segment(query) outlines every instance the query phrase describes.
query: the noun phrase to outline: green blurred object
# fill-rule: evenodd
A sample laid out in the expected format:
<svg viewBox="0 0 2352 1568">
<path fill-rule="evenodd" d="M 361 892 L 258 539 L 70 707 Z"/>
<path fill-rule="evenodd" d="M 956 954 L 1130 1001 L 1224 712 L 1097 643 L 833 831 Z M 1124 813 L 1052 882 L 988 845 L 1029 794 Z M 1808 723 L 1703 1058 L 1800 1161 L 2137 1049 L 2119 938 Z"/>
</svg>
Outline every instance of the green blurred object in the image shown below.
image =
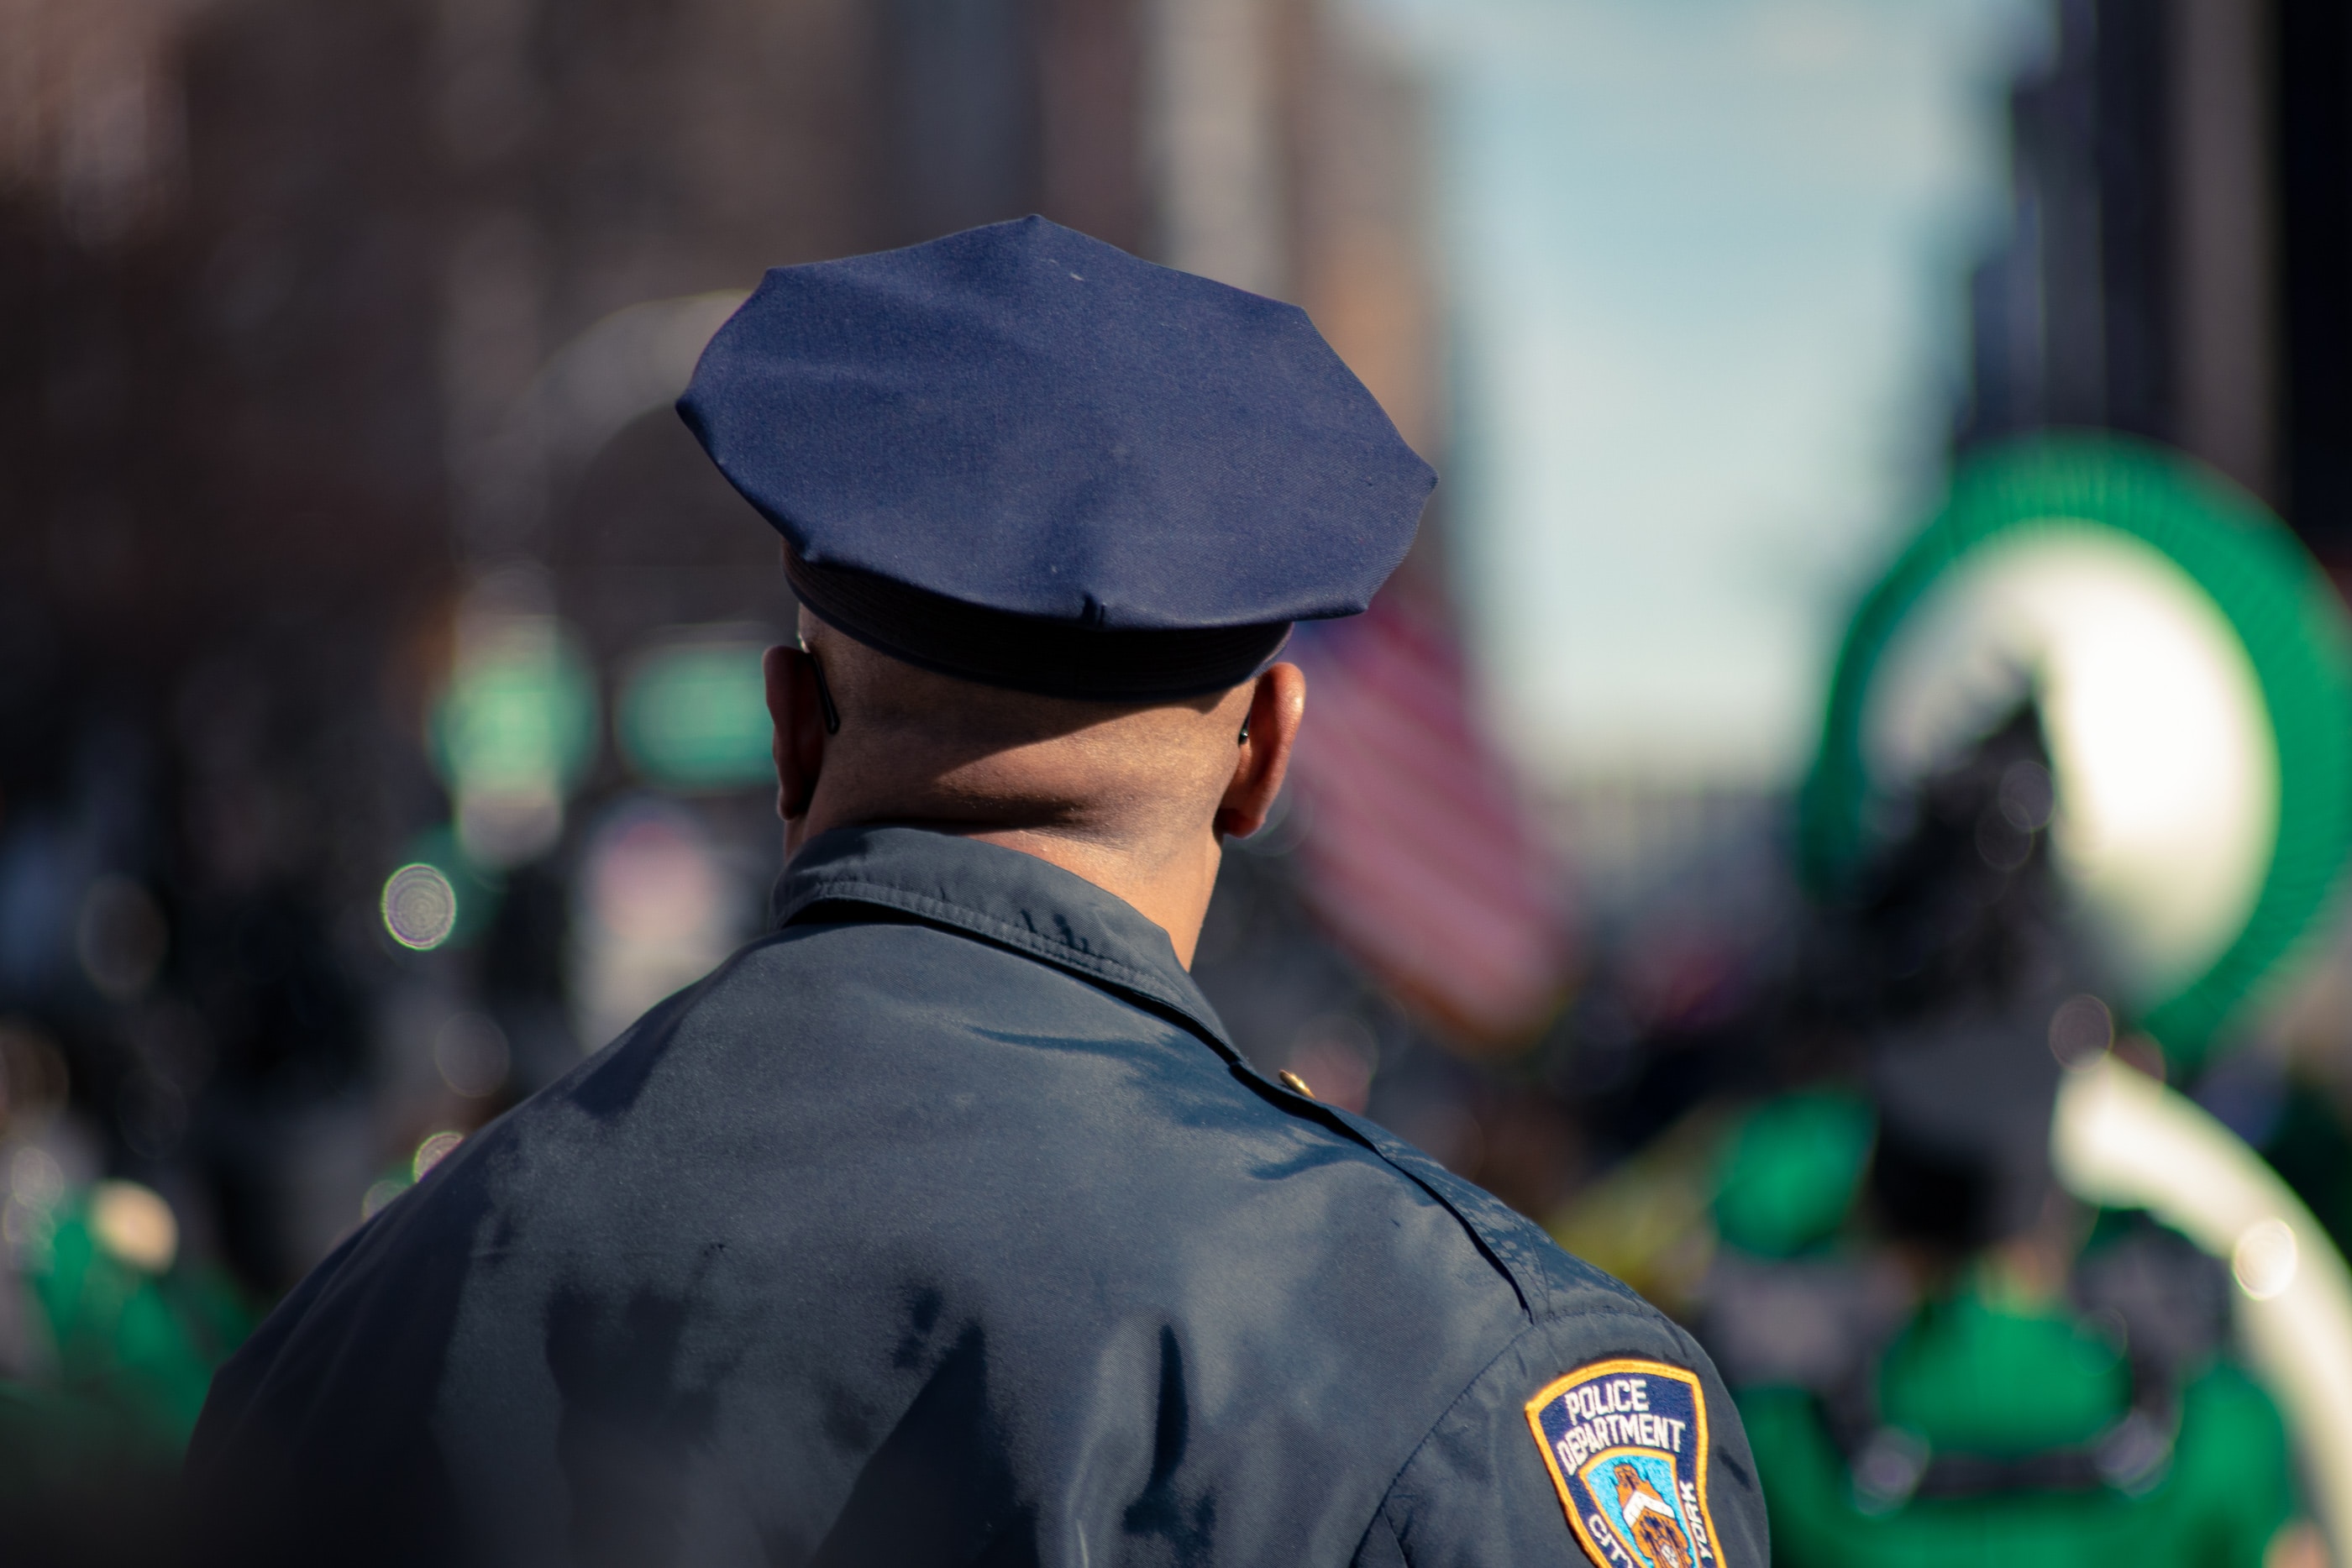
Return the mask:
<svg viewBox="0 0 2352 1568">
<path fill-rule="evenodd" d="M 184 1261 L 157 1273 L 127 1261 L 102 1244 L 92 1218 L 90 1190 L 70 1194 L 35 1229 L 20 1255 L 24 1292 L 50 1353 L 41 1375 L 27 1381 L 0 1381 L 0 1490 L 24 1495 L 98 1474 L 168 1469 L 175 1465 L 195 1424 L 215 1368 L 254 1328 L 256 1318 L 224 1276 Z"/>
<path fill-rule="evenodd" d="M 2179 1426 L 2168 1463 L 2142 1483 L 2069 1487 L 2054 1469 L 2115 1431 L 2134 1408 L 2134 1372 L 2108 1322 L 2081 1319 L 2059 1298 L 2038 1304 L 2017 1300 L 2000 1270 L 1980 1257 L 1952 1287 L 1920 1304 L 1882 1354 L 1856 1345 L 1855 1379 L 1805 1388 L 1761 1384 L 1735 1388 L 1772 1518 L 1774 1563 L 1784 1568 L 2031 1568 L 2087 1563 L 2255 1568 L 2277 1531 L 2298 1515 L 2293 1453 L 2275 1405 L 2237 1369 L 2207 1354 L 2152 1376 L 2178 1379 Z M 1860 1096 L 1820 1088 L 1765 1102 L 1734 1124 L 1722 1143 L 1714 1213 L 1721 1240 L 1754 1257 L 1816 1268 L 1830 1244 L 1868 1245 L 1847 1229 L 1871 1154 L 1874 1117 Z M 2005 1482 L 1967 1496 L 1868 1496 L 1855 1478 L 1868 1464 L 1841 1449 L 1828 1412 L 1847 1409 L 1855 1389 L 1866 1390 L 1869 1418 L 1924 1468 L 1931 1456 L 1962 1456 L 2034 1470 L 2049 1456 L 2051 1484 Z M 2147 1227 L 2146 1217 L 2103 1210 L 2094 1216 L 2085 1257 Z"/>
<path fill-rule="evenodd" d="M 2130 1378 L 2118 1348 L 2064 1314 L 1996 1310 L 1971 1291 L 1924 1309 L 1888 1352 L 1878 1369 L 1881 1419 L 1922 1438 L 1932 1450 L 2011 1457 L 2087 1443 L 2126 1412 Z"/>
<path fill-rule="evenodd" d="M 595 756 L 598 708 L 593 671 L 570 634 L 551 619 L 519 618 L 462 655 L 448 689 L 431 715 L 433 752 L 445 780 L 461 791 L 527 791 L 546 789 L 566 793 L 580 782 Z"/>
<path fill-rule="evenodd" d="M 1752 1389 L 1737 1397 L 1751 1445 L 1765 1459 L 1760 1475 L 1771 1519 L 1775 1563 L 1811 1568 L 2066 1568 L 2117 1563 L 2149 1568 L 2258 1568 L 2273 1536 L 2295 1513 L 2292 1458 L 2277 1411 L 2261 1391 L 2232 1368 L 2217 1364 L 2184 1388 L 2180 1440 L 2162 1478 L 2137 1498 L 2117 1490 L 2021 1492 L 1990 1498 L 1920 1499 L 1882 1512 L 1864 1509 L 1811 1395 L 1790 1389 Z M 2027 1333 L 2005 1347 L 2015 1365 L 1981 1368 L 1979 1396 L 1947 1388 L 1924 1404 L 1945 1403 L 1936 1418 L 1957 1430 L 1984 1427 L 1988 1403 L 2003 1396 L 2036 1397 L 2022 1378 L 2046 1367 L 2053 1346 Z M 2032 1412 L 2032 1420 L 2053 1430 L 2084 1418 L 2071 1394 Z M 2086 1391 L 2078 1376 L 2064 1378 L 2078 1395 Z"/>
<path fill-rule="evenodd" d="M 1869 1157 L 1875 1125 L 1870 1105 L 1857 1095 L 1828 1090 L 1786 1095 L 1754 1109 L 1738 1126 L 1722 1158 L 1713 1210 L 1722 1241 L 1759 1257 L 1790 1258 L 1830 1241 L 1846 1223 Z"/>
<path fill-rule="evenodd" d="M 2033 536 L 2106 532 L 2151 547 L 2207 594 L 2242 643 L 2259 684 L 2276 743 L 2279 800 L 2275 841 L 2257 896 L 2234 937 L 2205 968 L 2139 1008 L 2139 1020 L 2183 1065 L 2194 1065 L 2248 995 L 2294 946 L 2327 906 L 2352 841 L 2352 635 L 2335 590 L 2293 535 L 2252 498 L 2181 456 L 2110 434 L 2038 437 L 1994 450 L 1968 463 L 1956 477 L 1948 503 L 1864 600 L 1847 631 L 1832 679 L 1819 755 L 1801 798 L 1801 849 L 1805 873 L 1817 890 L 1832 894 L 1849 885 L 1873 849 L 1867 826 L 1878 787 L 1864 756 L 1864 715 L 1882 659 L 1910 615 L 1945 575 L 1988 545 Z"/>
<path fill-rule="evenodd" d="M 662 788 L 690 791 L 768 788 L 774 781 L 771 722 L 766 709 L 761 661 L 764 643 L 749 639 L 680 640 L 641 655 L 625 677 L 616 706 L 616 738 L 623 754 L 640 775 Z"/>
</svg>

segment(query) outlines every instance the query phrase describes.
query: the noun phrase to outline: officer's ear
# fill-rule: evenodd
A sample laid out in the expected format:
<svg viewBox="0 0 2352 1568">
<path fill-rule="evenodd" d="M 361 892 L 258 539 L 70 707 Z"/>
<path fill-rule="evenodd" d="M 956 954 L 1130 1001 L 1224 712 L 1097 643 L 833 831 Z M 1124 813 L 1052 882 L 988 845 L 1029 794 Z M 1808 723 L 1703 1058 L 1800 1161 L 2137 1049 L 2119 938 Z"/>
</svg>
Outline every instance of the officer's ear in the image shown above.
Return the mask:
<svg viewBox="0 0 2352 1568">
<path fill-rule="evenodd" d="M 779 781 L 778 811 L 788 822 L 805 816 L 814 799 L 824 755 L 829 728 L 830 704 L 815 658 L 799 647 L 782 645 L 769 648 L 762 658 L 766 702 L 773 726 L 772 750 Z"/>
<path fill-rule="evenodd" d="M 1306 694 L 1305 674 L 1297 665 L 1282 662 L 1268 668 L 1253 681 L 1249 707 L 1238 738 L 1238 752 L 1233 775 L 1214 819 L 1213 827 L 1219 837 L 1245 837 L 1262 828 L 1280 790 L 1303 716 Z"/>
</svg>

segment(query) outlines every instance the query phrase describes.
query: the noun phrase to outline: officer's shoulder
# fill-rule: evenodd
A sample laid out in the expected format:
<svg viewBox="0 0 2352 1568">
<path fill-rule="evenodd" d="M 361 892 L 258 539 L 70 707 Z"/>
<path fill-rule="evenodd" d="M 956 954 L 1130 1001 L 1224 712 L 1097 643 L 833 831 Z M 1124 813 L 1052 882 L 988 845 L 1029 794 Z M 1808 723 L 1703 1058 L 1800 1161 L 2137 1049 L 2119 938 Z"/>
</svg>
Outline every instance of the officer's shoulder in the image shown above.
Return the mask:
<svg viewBox="0 0 2352 1568">
<path fill-rule="evenodd" d="M 1610 1553 L 1612 1544 L 1584 1539 L 1570 1516 L 1622 1511 L 1622 1497 L 1594 1495 L 1588 1458 L 1606 1452 L 1645 1471 L 1688 1535 L 1706 1540 L 1706 1561 L 1769 1562 L 1769 1542 L 1752 1451 L 1722 1376 L 1690 1333 L 1612 1276 L 1572 1256 L 1511 1207 L 1358 1116 L 1328 1116 L 1327 1122 L 1373 1146 L 1398 1176 L 1447 1207 L 1486 1262 L 1495 1286 L 1517 1292 L 1523 1308 L 1420 1438 L 1368 1531 L 1359 1563 L 1402 1563 L 1406 1542 L 1431 1552 L 1488 1561 L 1580 1561 Z"/>
<path fill-rule="evenodd" d="M 1689 1333 L 1621 1281 L 1566 1252 L 1538 1227 L 1471 1183 L 1439 1169 L 1413 1171 L 1461 1217 L 1497 1271 L 1521 1293 L 1528 1313 L 1436 1419 L 1391 1487 L 1359 1552 L 1359 1563 L 1403 1563 L 1408 1542 L 1420 1556 L 1503 1562 L 1640 1561 L 1639 1520 L 1626 1511 L 1628 1499 L 1601 1481 L 1605 1470 L 1619 1488 L 1642 1482 L 1693 1547 L 1681 1561 L 1758 1568 L 1769 1562 L 1769 1536 L 1754 1458 L 1738 1410 L 1711 1360 Z"/>
<path fill-rule="evenodd" d="M 1483 1188 L 1450 1170 L 1416 1147 L 1362 1117 L 1336 1113 L 1327 1119 L 1370 1149 L 1403 1180 L 1426 1192 L 1452 1212 L 1494 1270 L 1518 1293 L 1530 1321 L 1627 1312 L 1663 1320 L 1663 1314 L 1622 1281 L 1564 1250 L 1538 1225 Z"/>
<path fill-rule="evenodd" d="M 1215 1124 L 1240 1134 L 1229 1147 L 1238 1173 L 1258 1182 L 1273 1155 L 1276 1168 L 1301 1171 L 1336 1158 L 1365 1168 L 1373 1179 L 1350 1183 L 1347 1200 L 1391 1211 L 1443 1210 L 1444 1225 L 1414 1227 L 1393 1243 L 1408 1250 L 1435 1249 L 1423 1289 L 1444 1293 L 1506 1292 L 1515 1300 L 1521 1323 L 1627 1316 L 1665 1324 L 1663 1315 L 1614 1278 L 1562 1250 L 1538 1225 L 1379 1124 L 1289 1090 L 1194 1038 L 1191 1026 L 1171 1018 L 1162 1020 L 1189 1071 L 1159 1074 L 1140 1092 L 1103 1111 L 1121 1117 Z M 631 1034 L 665 1036 L 674 1028 L 728 1032 L 738 1023 L 768 1032 L 779 1019 L 762 1005 L 778 988 L 794 990 L 804 1004 L 782 1028 L 826 1030 L 835 1017 L 862 1036 L 876 1026 L 868 1009 L 877 999 L 921 1010 L 927 977 L 955 987 L 957 977 L 992 971 L 1076 996 L 1093 994 L 1105 1008 L 1125 1012 L 1136 1004 L 1078 976 L 919 919 L 882 918 L 862 907 L 854 920 L 827 921 L 821 911 L 746 946 L 709 977 L 649 1015 Z M 1087 1116 L 1065 1118 L 1063 1131 L 1077 1136 Z M 603 1071 L 626 1073 L 611 1047 Z"/>
<path fill-rule="evenodd" d="M 1195 1071 L 1158 1087 L 1181 1100 L 1184 1115 L 1199 1113 L 1203 1091 L 1227 1103 L 1223 1122 L 1237 1128 L 1251 1122 L 1323 1143 L 1329 1154 L 1353 1157 L 1380 1174 L 1374 1201 L 1416 1207 L 1433 1203 L 1448 1213 L 1458 1242 L 1476 1253 L 1486 1277 L 1516 1296 L 1528 1321 L 1624 1312 L 1664 1322 L 1656 1310 L 1615 1278 L 1562 1250 L 1539 1226 L 1378 1124 L 1302 1095 L 1198 1040 L 1185 1053 Z M 1124 1009 L 1136 1004 L 1081 977 L 908 917 L 878 924 L 863 909 L 856 920 L 837 924 L 819 918 L 798 924 L 750 946 L 709 983 L 711 989 L 795 984 L 805 974 L 838 971 L 844 938 L 867 951 L 861 956 L 883 961 L 892 972 L 865 971 L 862 980 L 904 1001 L 915 973 L 996 967 L 1045 986 L 1098 994 L 1106 1006 Z M 910 937 L 923 958 L 902 973 L 885 956 Z M 1170 1018 L 1165 1023 L 1173 1036 L 1192 1035 L 1191 1026 Z M 1263 1150 L 1235 1149 L 1240 1159 L 1255 1159 Z"/>
</svg>

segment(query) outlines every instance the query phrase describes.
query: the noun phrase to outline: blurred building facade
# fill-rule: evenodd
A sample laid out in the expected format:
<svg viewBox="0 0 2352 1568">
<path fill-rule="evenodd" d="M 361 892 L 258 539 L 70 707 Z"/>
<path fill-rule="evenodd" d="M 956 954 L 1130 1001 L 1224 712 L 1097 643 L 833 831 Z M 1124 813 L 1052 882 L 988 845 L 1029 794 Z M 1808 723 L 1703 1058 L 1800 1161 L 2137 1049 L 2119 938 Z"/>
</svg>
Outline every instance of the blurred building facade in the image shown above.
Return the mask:
<svg viewBox="0 0 2352 1568">
<path fill-rule="evenodd" d="M 766 267 L 861 252 L 1035 210 L 1121 246 L 1303 303 L 1425 453 L 1442 442 L 1440 345 L 1423 239 L 1421 113 L 1410 71 L 1334 0 L 5 0 L 0 16 L 0 1009 L 11 1035 L 8 1149 L 37 1147 L 75 1182 L 123 1175 L 155 1186 L 180 1213 L 191 1256 L 225 1260 L 261 1296 L 283 1287 L 427 1154 L 561 1071 L 629 1013 L 755 928 L 779 849 L 766 788 L 740 769 L 656 778 L 624 734 L 639 674 L 751 649 L 791 625 L 770 533 L 705 464 L 667 407 L 706 333 Z M 537 626 L 584 686 L 585 748 L 562 779 L 557 815 L 472 864 L 452 674 L 475 649 Z M 1349 964 L 1327 953 L 1227 993 L 1271 996 L 1257 1038 L 1276 1059 L 1308 1046 L 1371 1065 L 1359 1041 L 1412 1032 Z M 449 941 L 413 952 L 386 929 L 386 874 L 438 857 L 463 908 Z M 1276 862 L 1259 857 L 1221 915 L 1315 945 Z M 69 1106 L 34 1092 L 63 1071 Z"/>
<path fill-rule="evenodd" d="M 1972 287 L 1973 386 L 1958 431 L 1961 446 L 2050 426 L 2111 427 L 2184 448 L 2277 507 L 2330 566 L 2346 564 L 2352 536 L 2352 319 L 2343 282 L 2352 260 L 2352 31 L 2340 7 L 2306 0 L 2056 0 L 2053 55 L 2016 82 L 2011 102 L 2014 167 L 2013 240 L 1979 271 Z"/>
</svg>

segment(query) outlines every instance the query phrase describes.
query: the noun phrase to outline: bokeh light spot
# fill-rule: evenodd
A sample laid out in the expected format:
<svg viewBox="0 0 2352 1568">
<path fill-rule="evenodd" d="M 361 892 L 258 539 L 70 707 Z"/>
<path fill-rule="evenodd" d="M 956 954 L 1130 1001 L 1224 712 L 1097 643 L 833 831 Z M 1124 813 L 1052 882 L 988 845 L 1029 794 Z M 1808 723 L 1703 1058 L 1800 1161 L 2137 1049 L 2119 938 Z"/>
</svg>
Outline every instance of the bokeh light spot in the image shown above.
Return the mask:
<svg viewBox="0 0 2352 1568">
<path fill-rule="evenodd" d="M 2241 1288 L 2253 1300 L 2267 1301 L 2283 1294 L 2293 1283 L 2298 1271 L 2299 1249 L 2294 1231 L 2284 1219 L 2273 1218 L 2249 1227 L 2237 1241 L 2232 1252 L 2232 1271 Z"/>
<path fill-rule="evenodd" d="M 430 1170 L 462 1143 L 464 1134 L 452 1129 L 431 1134 L 418 1146 L 412 1160 L 412 1174 L 415 1180 L 421 1181 Z"/>
<path fill-rule="evenodd" d="M 435 1062 L 441 1076 L 450 1090 L 466 1098 L 476 1099 L 490 1096 L 505 1083 L 509 1070 L 510 1051 L 504 1033 L 494 1021 L 479 1013 L 461 1012 L 449 1019 L 439 1030 L 435 1041 Z"/>
<path fill-rule="evenodd" d="M 83 897 L 75 926 L 76 952 L 84 972 L 97 990 L 111 1001 L 134 1000 L 152 984 L 164 958 L 168 937 L 165 917 L 153 895 L 135 880 L 109 874 L 94 881 Z"/>
<path fill-rule="evenodd" d="M 55 1157 L 39 1146 L 28 1146 L 19 1149 L 8 1162 L 9 1197 L 31 1208 L 45 1210 L 53 1207 L 63 1197 L 67 1185 L 65 1174 Z"/>
<path fill-rule="evenodd" d="M 25 1019 L 0 1019 L 0 1133 L 23 1135 L 45 1126 L 63 1109 L 68 1098 L 68 1075 L 66 1061 L 53 1040 Z"/>
<path fill-rule="evenodd" d="M 414 950 L 431 950 L 445 942 L 456 927 L 458 911 L 457 894 L 448 877 L 437 868 L 419 862 L 398 868 L 384 883 L 381 907 L 384 926 L 394 940 Z"/>
<path fill-rule="evenodd" d="M 693 791 L 772 788 L 772 726 L 765 706 L 761 658 L 764 646 L 776 639 L 761 628 L 747 636 L 723 636 L 731 628 L 689 629 L 671 632 L 672 640 L 640 655 L 625 676 L 616 715 L 615 734 L 624 753 L 639 774 L 667 788 Z"/>
<path fill-rule="evenodd" d="M 89 1214 L 90 1230 L 100 1246 L 112 1257 L 134 1269 L 159 1274 L 168 1270 L 176 1254 L 180 1234 L 174 1215 L 166 1201 L 152 1190 L 137 1183 L 121 1179 L 99 1182 L 92 1192 Z"/>
<path fill-rule="evenodd" d="M 2085 993 L 2071 998 L 2055 1009 L 2048 1029 L 2048 1043 L 2053 1053 L 2065 1068 L 2084 1068 L 2102 1056 L 2113 1046 L 2115 1033 L 2112 1011 L 2101 998 Z"/>
<path fill-rule="evenodd" d="M 1378 1058 L 1378 1046 L 1369 1029 L 1357 1019 L 1342 1015 L 1328 1015 L 1311 1020 L 1295 1037 L 1287 1061 L 1287 1070 L 1315 1087 L 1312 1096 L 1358 1113 L 1366 1108 Z"/>
<path fill-rule="evenodd" d="M 362 1203 L 362 1217 L 363 1220 L 373 1218 L 387 1205 L 409 1188 L 411 1182 L 397 1176 L 388 1176 L 373 1183 L 363 1196 Z"/>
</svg>

